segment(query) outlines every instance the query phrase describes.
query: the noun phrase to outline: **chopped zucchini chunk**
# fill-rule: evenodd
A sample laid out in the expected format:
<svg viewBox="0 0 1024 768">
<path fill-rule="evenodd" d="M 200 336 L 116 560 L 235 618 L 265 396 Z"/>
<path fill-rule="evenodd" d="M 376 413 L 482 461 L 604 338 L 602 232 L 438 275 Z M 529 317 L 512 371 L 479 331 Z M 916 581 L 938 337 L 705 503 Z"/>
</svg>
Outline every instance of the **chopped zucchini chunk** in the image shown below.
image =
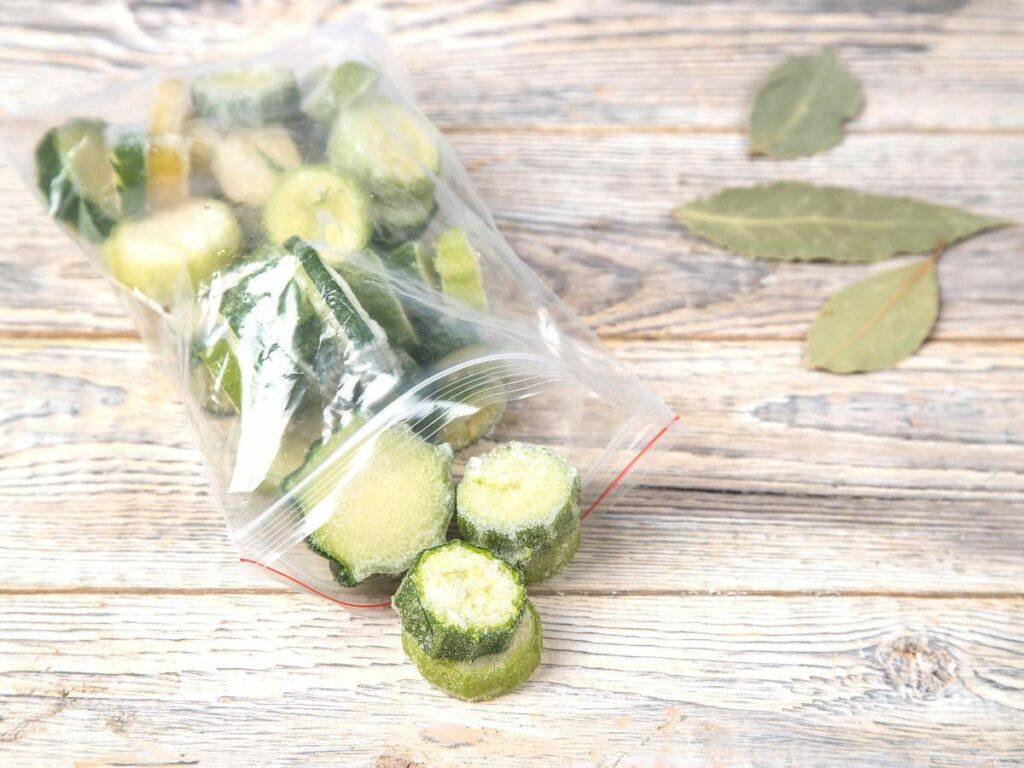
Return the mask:
<svg viewBox="0 0 1024 768">
<path fill-rule="evenodd" d="M 111 233 L 104 247 L 105 258 L 112 275 L 127 288 L 139 290 L 157 303 L 169 305 L 174 296 L 184 269 L 193 285 L 229 263 L 238 254 L 242 238 L 241 229 L 230 208 L 224 203 L 216 200 L 195 198 L 181 205 L 137 219 L 120 223 Z"/>
<path fill-rule="evenodd" d="M 499 422 L 506 409 L 506 390 L 501 376 L 485 361 L 477 364 L 462 366 L 459 370 L 432 383 L 424 394 L 433 401 L 436 410 L 423 420 L 422 427 L 424 436 L 436 442 L 446 442 L 456 451 L 462 450 L 488 434 Z M 482 345 L 473 345 L 445 355 L 433 366 L 434 370 L 441 372 L 459 363 L 467 362 L 486 351 Z"/>
<path fill-rule="evenodd" d="M 474 309 L 487 310 L 487 299 L 478 255 L 472 247 L 465 232 L 460 229 L 448 229 L 437 236 L 434 246 L 435 252 L 435 268 L 439 276 L 442 290 L 445 295 Z"/>
<path fill-rule="evenodd" d="M 521 573 L 487 550 L 456 540 L 423 552 L 403 580 L 393 599 L 393 604 L 401 618 L 404 631 L 408 632 L 427 655 L 433 658 L 467 661 L 506 650 L 523 615 L 526 593 Z"/>
<path fill-rule="evenodd" d="M 398 575 L 407 570 L 421 551 L 442 543 L 454 509 L 450 448 L 427 443 L 402 424 L 386 429 L 351 447 L 352 429 L 342 430 L 312 450 L 301 468 L 286 479 L 284 488 L 291 491 L 304 514 L 318 526 L 307 538 L 312 549 L 332 561 L 332 575 L 344 586 L 354 586 L 372 575 Z"/>
<path fill-rule="evenodd" d="M 314 84 L 307 95 L 302 99 L 301 110 L 317 123 L 324 126 L 329 125 L 340 110 L 348 106 L 364 95 L 373 90 L 379 78 L 379 73 L 371 67 L 356 61 L 347 61 L 318 73 Z"/>
<path fill-rule="evenodd" d="M 354 175 L 368 185 L 376 193 L 389 195 L 401 190 L 414 195 L 427 195 L 433 187 L 431 176 L 440 172 L 440 150 L 427 125 L 420 118 L 393 102 L 377 98 L 362 100 L 348 108 L 339 111 L 328 141 L 328 156 L 331 164 Z"/>
<path fill-rule="evenodd" d="M 580 484 L 576 468 L 549 448 L 527 443 L 511 442 L 499 446 L 490 452 L 469 460 L 457 492 L 458 526 L 461 534 L 468 541 L 492 550 L 509 562 L 521 568 L 529 569 L 531 559 L 549 547 L 557 547 L 578 523 L 580 511 Z M 537 573 L 543 572 L 548 566 L 537 566 Z"/>
<path fill-rule="evenodd" d="M 479 657 L 470 661 L 457 661 L 432 657 L 424 651 L 410 632 L 402 631 L 402 644 L 404 652 L 414 662 L 424 679 L 450 696 L 467 701 L 482 701 L 492 699 L 514 690 L 531 676 L 540 663 L 543 643 L 541 621 L 532 604 L 527 600 L 525 611 L 508 647 L 504 651 Z"/>
<path fill-rule="evenodd" d="M 391 278 L 379 256 L 372 251 L 368 250 L 346 255 L 327 254 L 336 257 L 327 262 L 339 272 L 352 289 L 359 301 L 370 317 L 382 327 L 390 343 L 394 346 L 411 352 L 419 346 L 417 334 L 404 308 L 391 285 Z"/>
<path fill-rule="evenodd" d="M 298 112 L 299 90 L 294 74 L 289 69 L 266 67 L 225 70 L 198 77 L 192 81 L 192 99 L 196 114 L 222 127 L 235 126 L 257 126 L 284 121 Z"/>
<path fill-rule="evenodd" d="M 37 146 L 35 152 L 37 183 L 46 200 L 50 215 L 66 223 L 93 242 L 100 242 L 107 236 L 119 216 L 120 205 L 113 164 L 104 135 L 104 122 L 92 120 L 72 120 L 46 133 Z"/>
<path fill-rule="evenodd" d="M 302 160 L 298 149 L 287 131 L 279 127 L 241 128 L 230 131 L 221 139 L 215 142 L 211 162 L 211 170 L 225 196 L 235 202 L 255 207 L 262 207 L 269 198 L 282 174 L 301 165 Z"/>
<path fill-rule="evenodd" d="M 327 250 L 343 254 L 360 249 L 368 242 L 372 233 L 372 222 L 369 201 L 359 185 L 348 178 L 326 167 L 310 166 L 299 168 L 283 175 L 266 202 L 263 212 L 263 222 L 269 236 L 275 243 L 281 243 L 293 236 L 325 245 Z"/>
</svg>

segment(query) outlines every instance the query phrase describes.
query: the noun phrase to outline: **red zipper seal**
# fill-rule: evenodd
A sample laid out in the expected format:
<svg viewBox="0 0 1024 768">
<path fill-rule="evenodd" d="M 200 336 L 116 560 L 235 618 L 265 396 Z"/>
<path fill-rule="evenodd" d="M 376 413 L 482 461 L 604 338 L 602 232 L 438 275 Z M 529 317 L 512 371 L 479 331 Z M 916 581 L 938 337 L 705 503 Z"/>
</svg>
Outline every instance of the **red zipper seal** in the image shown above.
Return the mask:
<svg viewBox="0 0 1024 768">
<path fill-rule="evenodd" d="M 651 438 L 623 468 L 581 515 L 581 520 L 586 519 L 603 500 L 612 492 L 639 461 L 668 431 L 680 418 L 677 414 Z M 391 606 L 391 602 L 363 603 L 349 602 L 335 598 L 299 580 L 288 574 L 273 567 L 249 558 L 241 557 L 240 562 L 257 566 L 296 585 L 310 593 L 347 608 L 367 609 L 372 608 L 385 608 Z"/>
</svg>

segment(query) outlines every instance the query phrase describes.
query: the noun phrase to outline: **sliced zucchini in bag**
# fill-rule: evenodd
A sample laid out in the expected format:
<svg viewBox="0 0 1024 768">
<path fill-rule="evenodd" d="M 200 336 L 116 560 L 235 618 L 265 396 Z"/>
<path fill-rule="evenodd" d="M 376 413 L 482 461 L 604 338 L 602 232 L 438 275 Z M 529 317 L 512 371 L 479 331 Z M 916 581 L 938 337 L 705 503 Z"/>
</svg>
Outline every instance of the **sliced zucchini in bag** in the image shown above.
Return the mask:
<svg viewBox="0 0 1024 768">
<path fill-rule="evenodd" d="M 123 130 L 114 132 L 108 131 L 112 165 L 116 186 L 119 196 L 121 216 L 128 218 L 140 214 L 146 209 L 146 165 L 147 143 L 146 136 L 143 132 L 135 130 Z"/>
<path fill-rule="evenodd" d="M 440 233 L 435 240 L 434 248 L 435 252 L 434 267 L 439 276 L 442 292 L 449 298 L 479 310 L 486 310 L 488 305 L 479 257 L 471 245 L 464 230 L 452 228 Z"/>
<path fill-rule="evenodd" d="M 505 411 L 507 400 L 503 378 L 485 362 L 461 367 L 456 371 L 431 383 L 422 395 L 434 404 L 434 411 L 414 425 L 426 438 L 435 442 L 446 442 L 456 451 L 462 450 L 487 435 L 499 422 Z M 470 361 L 485 350 L 483 346 L 473 345 L 445 355 L 432 368 L 440 373 L 459 363 Z"/>
<path fill-rule="evenodd" d="M 344 257 L 324 260 L 338 271 L 352 289 L 364 309 L 382 328 L 393 346 L 412 352 L 417 348 L 419 341 L 416 331 L 390 283 L 391 279 L 380 257 L 372 251 L 366 250 Z"/>
<path fill-rule="evenodd" d="M 272 242 L 281 243 L 294 236 L 313 242 L 323 242 L 329 250 L 343 254 L 358 250 L 366 245 L 372 233 L 372 220 L 369 200 L 357 182 L 328 168 L 320 166 L 299 167 L 283 175 L 269 196 L 263 211 L 263 224 Z"/>
<path fill-rule="evenodd" d="M 387 250 L 382 253 L 384 260 L 401 274 L 428 288 L 437 288 L 437 276 L 434 270 L 432 260 L 427 248 L 419 241 L 411 241 L 403 244 L 393 249 Z"/>
<path fill-rule="evenodd" d="M 301 107 L 302 111 L 320 125 L 329 125 L 339 111 L 373 90 L 379 78 L 378 70 L 356 61 L 348 61 L 315 74 L 314 83 L 309 92 L 302 100 Z"/>
<path fill-rule="evenodd" d="M 421 553 L 393 596 L 393 606 L 401 618 L 403 631 L 409 634 L 426 655 L 435 659 L 468 661 L 507 650 L 524 614 L 527 598 L 521 573 L 487 550 L 456 540 Z"/>
<path fill-rule="evenodd" d="M 458 661 L 434 658 L 425 652 L 411 633 L 402 631 L 402 646 L 405 653 L 414 663 L 424 679 L 450 696 L 467 701 L 482 701 L 492 699 L 512 691 L 528 679 L 540 664 L 543 643 L 541 622 L 532 604 L 528 599 L 524 613 L 508 647 L 500 652 L 479 657 L 471 661 Z"/>
<path fill-rule="evenodd" d="M 302 467 L 285 481 L 285 489 L 290 491 L 305 515 L 318 524 L 307 540 L 311 548 L 331 561 L 331 572 L 342 586 L 354 586 L 372 575 L 397 575 L 407 570 L 421 551 L 442 543 L 454 510 L 450 448 L 430 444 L 415 435 L 407 426 L 399 425 L 385 429 L 356 446 L 348 447 L 354 430 L 345 428 L 312 450 Z"/>
<path fill-rule="evenodd" d="M 287 131 L 279 127 L 243 128 L 234 129 L 214 142 L 210 164 L 211 170 L 225 196 L 233 202 L 260 208 L 266 203 L 282 174 L 301 165 L 302 160 L 298 149 Z"/>
<path fill-rule="evenodd" d="M 576 536 L 580 512 L 580 483 L 576 468 L 549 448 L 527 443 L 511 442 L 498 446 L 489 453 L 469 459 L 457 492 L 457 521 L 460 533 L 468 541 L 491 550 L 509 562 L 538 577 L 552 574 L 555 567 L 563 568 L 570 560 L 551 553 L 550 548 L 560 548 L 563 553 L 575 550 L 575 544 L 565 544 Z M 533 568 L 531 562 L 536 556 L 544 561 Z"/>
<path fill-rule="evenodd" d="M 437 204 L 431 190 L 425 193 L 413 194 L 403 191 L 389 193 L 378 193 L 373 196 L 374 242 L 385 247 L 392 247 L 417 238 L 423 233 L 437 210 Z"/>
<path fill-rule="evenodd" d="M 147 204 L 151 210 L 173 207 L 183 203 L 189 197 L 190 171 L 190 155 L 187 141 L 181 134 L 151 134 L 148 141 L 146 164 L 146 192 Z"/>
<path fill-rule="evenodd" d="M 93 120 L 72 120 L 47 132 L 36 147 L 35 156 L 38 187 L 46 199 L 50 215 L 68 224 L 91 241 L 100 242 L 106 237 L 119 216 L 120 210 L 119 196 L 112 162 L 104 135 L 104 122 Z"/>
<path fill-rule="evenodd" d="M 268 67 L 253 67 L 219 71 L 193 79 L 191 90 L 195 114 L 221 127 L 238 126 L 257 126 L 284 121 L 297 113 L 299 104 L 299 89 L 294 75 L 289 69 Z"/>
<path fill-rule="evenodd" d="M 241 229 L 230 208 L 222 201 L 195 198 L 181 205 L 118 224 L 112 231 L 104 246 L 104 254 L 107 265 L 113 276 L 126 287 L 138 290 L 161 305 L 170 305 L 184 268 L 193 285 L 230 263 L 238 253 L 242 242 Z"/>
</svg>

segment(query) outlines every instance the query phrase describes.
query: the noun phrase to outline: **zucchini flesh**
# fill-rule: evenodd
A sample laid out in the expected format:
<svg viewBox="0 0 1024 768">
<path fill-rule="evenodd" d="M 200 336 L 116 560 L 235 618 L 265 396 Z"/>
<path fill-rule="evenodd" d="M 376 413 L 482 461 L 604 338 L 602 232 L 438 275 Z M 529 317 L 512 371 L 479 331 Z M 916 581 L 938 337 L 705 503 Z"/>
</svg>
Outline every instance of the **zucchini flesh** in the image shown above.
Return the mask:
<svg viewBox="0 0 1024 768">
<path fill-rule="evenodd" d="M 139 290 L 157 303 L 168 306 L 174 297 L 184 268 L 193 285 L 229 263 L 238 254 L 243 234 L 231 210 L 225 203 L 210 199 L 194 198 L 179 206 L 150 214 L 142 218 L 122 222 L 114 228 L 104 246 L 104 256 L 112 275 L 126 287 Z"/>
<path fill-rule="evenodd" d="M 507 402 L 505 388 L 500 376 L 488 371 L 486 362 L 479 365 L 461 367 L 458 372 L 441 378 L 431 384 L 425 394 L 435 405 L 434 412 L 419 421 L 425 437 L 436 442 L 446 442 L 456 451 L 462 450 L 487 435 L 497 424 L 504 414 Z M 435 370 L 442 371 L 483 353 L 487 349 L 480 345 L 472 345 L 445 355 L 434 366 Z"/>
<path fill-rule="evenodd" d="M 432 191 L 416 194 L 400 191 L 392 194 L 375 193 L 373 196 L 374 242 L 386 248 L 393 247 L 417 238 L 424 232 L 438 207 Z"/>
<path fill-rule="evenodd" d="M 437 276 L 430 255 L 422 242 L 416 240 L 402 244 L 396 248 L 384 251 L 382 255 L 385 261 L 402 275 L 429 288 L 437 288 Z"/>
<path fill-rule="evenodd" d="M 263 210 L 263 224 L 271 240 L 279 244 L 294 236 L 310 241 L 323 243 L 328 250 L 344 254 L 360 249 L 368 242 L 372 233 L 372 222 L 369 201 L 358 184 L 326 167 L 308 166 L 284 174 L 270 195 Z"/>
<path fill-rule="evenodd" d="M 68 224 L 92 242 L 101 242 L 108 234 L 119 216 L 119 200 L 113 166 L 104 136 L 104 122 L 92 120 L 72 120 L 47 132 L 36 147 L 35 157 L 38 186 L 46 200 L 50 215 Z"/>
<path fill-rule="evenodd" d="M 492 699 L 514 690 L 531 676 L 540 663 L 543 643 L 541 622 L 532 604 L 527 600 L 525 611 L 508 647 L 504 651 L 483 656 L 470 661 L 457 661 L 432 657 L 424 651 L 410 632 L 402 631 L 402 646 L 405 653 L 415 664 L 419 672 L 428 682 L 453 697 L 468 701 L 482 701 Z"/>
<path fill-rule="evenodd" d="M 375 194 L 390 195 L 403 191 L 415 195 L 427 195 L 433 188 L 431 176 L 440 172 L 440 148 L 425 123 L 416 116 L 397 104 L 383 99 L 363 99 L 349 108 L 340 110 L 332 128 L 328 143 L 328 158 L 333 166 L 351 173 L 369 186 Z"/>
<path fill-rule="evenodd" d="M 147 148 L 146 165 L 146 196 L 149 207 L 155 209 L 173 207 L 185 201 L 189 194 L 190 163 L 189 148 L 181 133 L 188 110 L 188 93 L 183 82 L 176 79 L 166 79 L 157 84 L 150 110 L 149 129 L 150 135 Z"/>
<path fill-rule="evenodd" d="M 301 165 L 302 160 L 298 149 L 287 131 L 279 127 L 247 128 L 234 129 L 215 142 L 210 164 L 211 170 L 225 196 L 235 202 L 254 207 L 261 207 L 266 203 L 282 174 Z"/>
<path fill-rule="evenodd" d="M 457 520 L 460 533 L 466 540 L 487 548 L 518 567 L 525 567 L 539 550 L 558 545 L 579 521 L 580 507 L 580 484 L 577 471 L 570 463 L 548 448 L 528 443 L 510 442 L 498 446 L 489 453 L 469 459 L 457 493 Z M 545 569 L 538 565 L 538 574 Z"/>
<path fill-rule="evenodd" d="M 423 552 L 403 580 L 393 598 L 393 605 L 401 618 L 404 631 L 410 634 L 424 653 L 433 658 L 466 661 L 507 650 L 522 616 L 527 597 L 521 573 L 487 550 L 456 540 Z"/>
<path fill-rule="evenodd" d="M 465 232 L 460 229 L 448 229 L 437 236 L 434 246 L 435 254 L 434 266 L 439 276 L 442 292 L 448 297 L 478 310 L 486 310 L 487 302 L 482 273 L 478 256 L 472 247 Z"/>
<path fill-rule="evenodd" d="M 320 73 L 308 94 L 302 99 L 301 110 L 319 125 L 328 126 L 339 111 L 373 90 L 379 78 L 379 73 L 373 68 L 356 61 L 348 61 Z"/>
<path fill-rule="evenodd" d="M 266 67 L 224 70 L 195 78 L 192 82 L 192 100 L 195 113 L 221 127 L 240 126 L 254 127 L 277 122 L 283 122 L 297 113 L 299 104 L 299 89 L 294 75 L 289 69 Z"/>
<path fill-rule="evenodd" d="M 332 561 L 332 575 L 344 586 L 354 586 L 372 575 L 397 575 L 408 569 L 421 551 L 442 543 L 454 509 L 450 448 L 428 444 L 402 424 L 384 430 L 355 446 L 350 445 L 352 429 L 342 430 L 311 451 L 302 467 L 284 482 L 305 514 L 319 526 L 307 538 L 312 549 Z"/>
</svg>

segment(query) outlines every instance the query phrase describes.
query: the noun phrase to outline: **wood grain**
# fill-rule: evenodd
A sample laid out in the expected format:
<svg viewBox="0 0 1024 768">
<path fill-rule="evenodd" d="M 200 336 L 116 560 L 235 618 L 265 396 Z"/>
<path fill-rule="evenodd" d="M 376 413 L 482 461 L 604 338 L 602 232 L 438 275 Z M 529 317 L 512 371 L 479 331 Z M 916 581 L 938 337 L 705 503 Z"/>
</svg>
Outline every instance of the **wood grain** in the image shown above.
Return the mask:
<svg viewBox="0 0 1024 768">
<path fill-rule="evenodd" d="M 621 358 L 683 414 L 685 427 L 672 451 L 650 457 L 642 487 L 593 516 L 576 565 L 551 589 L 665 589 L 683 591 L 1019 592 L 1024 575 L 1024 465 L 1024 403 L 1019 393 L 1024 343 L 977 347 L 933 342 L 903 368 L 868 377 L 839 378 L 801 369 L 799 344 L 789 343 L 642 343 L 616 345 Z M 0 503 L 10 508 L 2 547 L 18 564 L 0 586 L 22 588 L 155 588 L 252 587 L 269 585 L 238 567 L 172 386 L 158 378 L 140 344 L 115 340 L 66 342 L 23 340 L 0 343 L 0 409 L 8 414 L 0 442 Z M 501 436 L 544 440 L 544 415 L 505 423 Z"/>
<path fill-rule="evenodd" d="M 533 766 L 544 763 L 571 766 L 795 765 L 950 766 L 1013 765 L 1024 757 L 1024 600 L 929 600 L 862 598 L 608 596 L 536 599 L 547 643 L 541 668 L 520 691 L 492 703 L 458 703 L 429 688 L 401 655 L 396 622 L 388 610 L 347 615 L 311 598 L 283 595 L 191 596 L 172 601 L 157 595 L 8 596 L 0 623 L 0 698 L 7 710 L 0 732 L 6 767 L 34 766 L 40 754 L 59 765 L 183 764 L 304 766 L 359 765 L 404 756 L 432 768 L 472 765 Z"/>
</svg>

